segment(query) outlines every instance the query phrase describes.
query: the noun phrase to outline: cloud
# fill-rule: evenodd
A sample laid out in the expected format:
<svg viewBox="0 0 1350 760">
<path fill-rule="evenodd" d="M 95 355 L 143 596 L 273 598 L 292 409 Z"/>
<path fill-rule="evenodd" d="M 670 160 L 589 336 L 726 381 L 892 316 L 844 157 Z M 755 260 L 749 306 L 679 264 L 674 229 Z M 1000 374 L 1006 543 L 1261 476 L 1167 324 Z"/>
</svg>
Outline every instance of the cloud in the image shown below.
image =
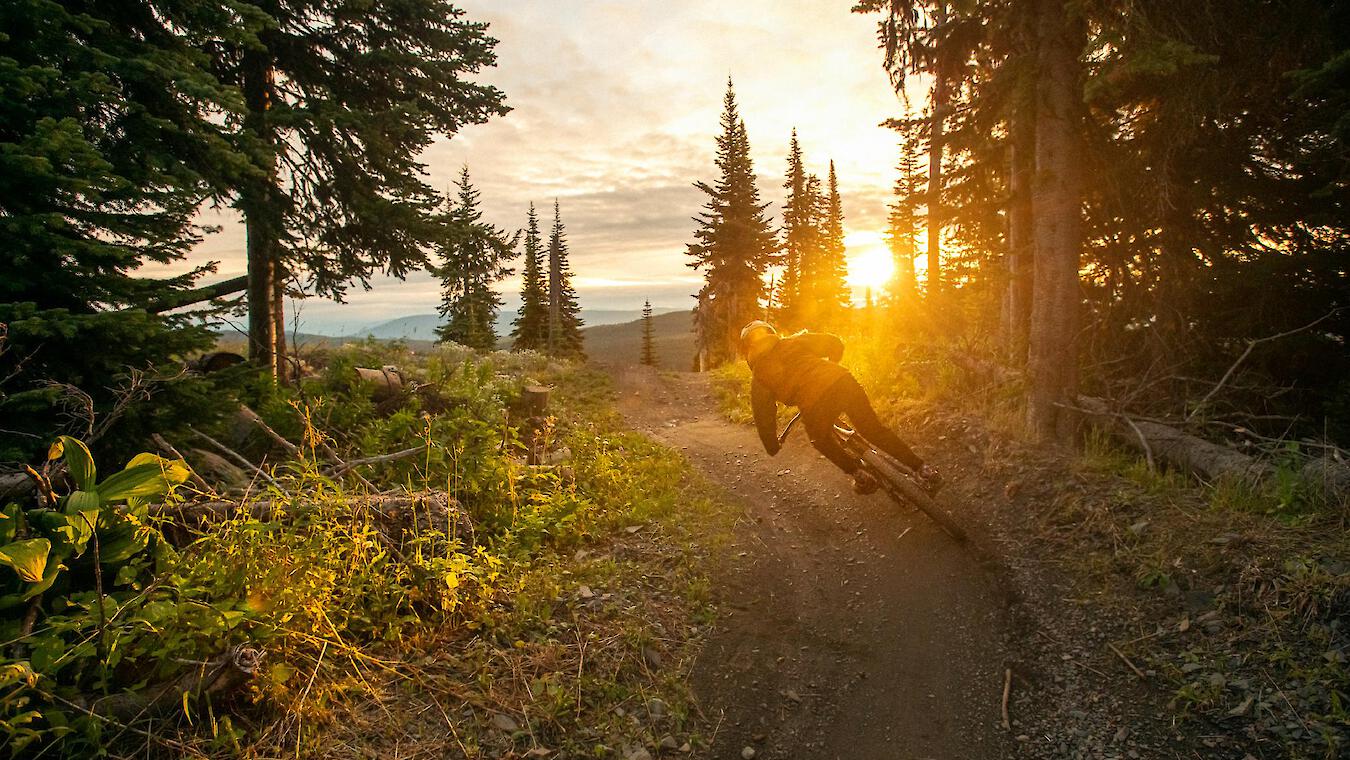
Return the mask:
<svg viewBox="0 0 1350 760">
<path fill-rule="evenodd" d="M 634 0 L 461 0 L 469 19 L 490 22 L 489 33 L 499 39 L 499 65 L 477 77 L 505 91 L 512 113 L 433 144 L 423 156 L 434 187 L 448 188 L 462 165 L 468 165 L 490 222 L 513 230 L 524 226 L 527 206 L 533 200 L 546 230 L 557 197 L 567 229 L 579 294 L 586 306 L 633 307 L 648 297 L 663 305 L 684 306 L 699 284 L 683 253 L 705 198 L 691 183 L 714 178 L 713 153 L 726 78 L 733 75 L 750 137 L 763 200 L 777 213 L 790 131 L 796 126 L 810 170 L 824 176 L 831 157 L 837 162 L 848 232 L 883 231 L 897 153 L 895 134 L 877 125 L 903 109 L 883 72 L 875 38 L 875 18 L 849 14 L 849 3 L 812 0 L 683 0 L 677 3 Z M 353 290 L 345 306 L 309 299 L 302 308 L 310 318 L 329 320 L 349 315 L 394 317 L 433 310 L 440 300 L 434 279 L 422 272 L 403 282 L 378 277 L 372 291 Z M 243 232 L 229 210 L 204 214 L 204 221 L 224 227 L 198 247 L 188 265 L 217 259 L 221 278 L 243 273 Z"/>
</svg>

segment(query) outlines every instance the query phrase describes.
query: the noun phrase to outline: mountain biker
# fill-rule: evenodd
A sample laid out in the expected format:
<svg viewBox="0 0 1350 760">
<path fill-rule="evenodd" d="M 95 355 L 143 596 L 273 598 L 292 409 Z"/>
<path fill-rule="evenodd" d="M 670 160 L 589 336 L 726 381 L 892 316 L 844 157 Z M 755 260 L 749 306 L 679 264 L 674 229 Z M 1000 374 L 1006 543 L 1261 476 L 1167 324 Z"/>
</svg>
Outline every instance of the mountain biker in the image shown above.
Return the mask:
<svg viewBox="0 0 1350 760">
<path fill-rule="evenodd" d="M 833 427 L 841 414 L 847 416 L 854 429 L 866 440 L 914 471 L 922 488 L 932 495 L 941 486 L 942 478 L 936 469 L 926 464 L 901 440 L 879 420 L 864 390 L 848 370 L 839 365 L 845 344 L 832 334 L 804 332 L 780 337 L 773 326 L 763 321 L 753 321 L 745 326 L 740 335 L 740 350 L 752 371 L 751 404 L 756 427 L 765 449 L 772 456 L 781 449 L 777 434 L 777 403 L 799 407 L 802 421 L 812 444 L 820 453 L 853 478 L 853 490 L 860 494 L 874 493 L 879 486 L 875 478 L 860 466 L 860 462 L 845 451 L 835 436 Z"/>
</svg>

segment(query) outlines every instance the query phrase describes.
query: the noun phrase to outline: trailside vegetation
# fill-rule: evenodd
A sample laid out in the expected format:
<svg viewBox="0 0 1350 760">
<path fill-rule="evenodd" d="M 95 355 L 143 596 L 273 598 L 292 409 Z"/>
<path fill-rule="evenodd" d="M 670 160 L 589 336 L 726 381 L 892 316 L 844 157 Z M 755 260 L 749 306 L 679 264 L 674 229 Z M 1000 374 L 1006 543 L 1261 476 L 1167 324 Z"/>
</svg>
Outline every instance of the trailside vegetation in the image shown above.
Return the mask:
<svg viewBox="0 0 1350 760">
<path fill-rule="evenodd" d="M 544 745 L 570 757 L 591 753 L 596 746 L 654 745 L 665 734 L 700 746 L 699 725 L 687 709 L 688 689 L 658 663 L 680 664 L 708 599 L 693 540 L 715 540 L 723 518 L 677 456 L 617 427 L 602 374 L 534 354 L 482 354 L 450 344 L 422 354 L 369 342 L 310 357 L 319 373 L 288 389 L 261 382 L 236 421 L 207 425 L 188 436 L 155 439 L 171 455 L 140 454 L 124 466 L 102 467 L 78 438 L 57 438 L 29 493 L 10 493 L 0 521 L 0 738 L 18 756 L 87 757 L 102 753 L 162 756 L 330 756 L 334 753 L 388 754 L 412 737 L 441 754 L 511 754 Z M 354 367 L 396 363 L 417 381 L 388 396 L 361 380 Z M 542 428 L 526 420 L 524 390 L 543 382 L 554 388 Z M 615 707 L 658 699 L 665 715 L 638 726 Z M 526 446 L 538 446 L 549 464 L 527 465 Z M 659 595 L 645 585 L 659 576 Z"/>
</svg>

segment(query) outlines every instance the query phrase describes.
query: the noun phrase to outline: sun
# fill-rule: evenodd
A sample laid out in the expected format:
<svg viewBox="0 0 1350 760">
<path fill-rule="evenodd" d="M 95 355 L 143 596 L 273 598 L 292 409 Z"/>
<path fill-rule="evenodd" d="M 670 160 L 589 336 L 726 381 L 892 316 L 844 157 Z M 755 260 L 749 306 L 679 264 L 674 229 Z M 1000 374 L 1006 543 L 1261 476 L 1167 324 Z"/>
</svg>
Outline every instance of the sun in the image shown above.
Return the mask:
<svg viewBox="0 0 1350 760">
<path fill-rule="evenodd" d="M 894 261 L 881 234 L 874 232 L 855 232 L 845 236 L 845 244 L 849 253 L 848 258 L 848 284 L 855 289 L 866 289 L 881 290 L 888 284 L 894 275 Z"/>
</svg>

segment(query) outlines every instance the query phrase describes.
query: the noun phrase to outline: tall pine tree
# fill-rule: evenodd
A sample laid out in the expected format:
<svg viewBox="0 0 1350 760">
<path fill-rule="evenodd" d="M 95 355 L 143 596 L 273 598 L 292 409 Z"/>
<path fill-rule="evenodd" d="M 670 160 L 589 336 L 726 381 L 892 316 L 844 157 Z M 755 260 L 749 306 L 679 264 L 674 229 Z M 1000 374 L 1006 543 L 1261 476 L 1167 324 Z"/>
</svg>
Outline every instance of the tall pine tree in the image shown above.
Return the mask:
<svg viewBox="0 0 1350 760">
<path fill-rule="evenodd" d="M 926 183 L 921 164 L 918 139 L 903 139 L 898 167 L 898 176 L 893 188 L 894 199 L 889 208 L 888 221 L 888 243 L 894 262 L 894 278 L 889 288 L 892 305 L 906 307 L 913 304 L 917 294 L 915 259 L 918 247 L 917 233 L 922 216 L 923 188 Z"/>
<path fill-rule="evenodd" d="M 738 110 L 732 83 L 729 79 L 721 122 L 722 132 L 716 139 L 716 164 L 720 175 L 715 185 L 699 182 L 694 184 L 709 197 L 696 221 L 695 242 L 688 245 L 689 266 L 703 271 L 705 283 L 699 294 L 700 307 L 696 326 L 700 353 L 713 365 L 733 357 L 737 338 L 744 324 L 762 316 L 760 301 L 764 293 L 763 276 L 768 266 L 775 261 L 777 249 L 775 235 L 765 214 L 768 203 L 761 203 L 751 159 L 747 132 Z"/>
<path fill-rule="evenodd" d="M 782 278 L 778 286 L 777 300 L 778 304 L 777 317 L 782 326 L 793 327 L 800 323 L 802 274 L 806 258 L 815 241 L 814 211 L 806 194 L 806 175 L 797 133 L 794 127 L 789 145 L 788 166 L 783 186 L 788 192 L 783 208 L 782 243 L 781 254 L 784 266 Z"/>
<path fill-rule="evenodd" d="M 548 289 L 543 259 L 544 250 L 539 228 L 539 221 L 535 207 L 532 202 L 529 208 L 524 239 L 524 260 L 521 296 L 522 304 L 512 326 L 513 348 L 517 350 L 544 350 L 548 342 L 549 316 L 550 310 Z"/>
<path fill-rule="evenodd" d="M 837 320 L 851 307 L 851 296 L 847 283 L 847 260 L 843 224 L 844 217 L 834 162 L 830 160 L 829 164 L 820 247 L 820 265 L 817 272 L 818 290 L 820 301 L 819 307 L 826 322 Z"/>
<path fill-rule="evenodd" d="M 549 272 L 548 289 L 549 305 L 547 343 L 547 350 L 550 355 L 569 357 L 584 356 L 582 329 L 583 323 L 580 317 L 580 308 L 571 281 L 572 275 L 568 261 L 568 249 L 558 203 L 555 199 L 555 217 L 549 241 Z"/>
<path fill-rule="evenodd" d="M 824 275 L 825 267 L 824 242 L 826 207 L 826 200 L 821 191 L 819 176 L 809 173 L 805 176 L 802 199 L 805 244 L 802 252 L 799 267 L 796 317 L 802 326 L 819 328 L 826 316 L 824 291 L 825 281 Z"/>
<path fill-rule="evenodd" d="M 654 333 L 653 310 L 649 300 L 645 300 L 642 312 L 642 340 L 640 361 L 643 365 L 655 367 L 658 363 L 654 346 Z"/>
<path fill-rule="evenodd" d="M 242 92 L 247 111 L 237 123 L 240 143 L 248 146 L 261 169 L 234 186 L 235 206 L 246 219 L 250 357 L 280 373 L 284 338 L 282 300 L 285 282 L 303 277 L 317 294 L 340 299 L 353 279 L 364 284 L 379 271 L 398 277 L 428 265 L 426 253 L 444 234 L 436 212 L 442 200 L 426 182 L 419 154 L 437 137 L 507 112 L 501 91 L 466 78 L 495 63 L 495 40 L 486 34 L 486 24 L 466 20 L 462 11 L 446 0 L 411 0 L 353 5 L 343 0 L 247 0 L 227 6 L 243 39 L 220 39 L 211 44 L 219 77 Z"/>
<path fill-rule="evenodd" d="M 512 273 L 507 263 L 516 256 L 515 247 L 520 233 L 511 235 L 483 221 L 479 203 L 480 193 L 471 185 L 468 167 L 464 166 L 457 184 L 457 201 L 453 202 L 447 214 L 444 237 L 438 248 L 440 264 L 436 271 L 443 284 L 443 296 L 439 314 L 447 320 L 435 331 L 441 342 L 454 342 L 480 350 L 490 350 L 496 347 L 495 318 L 503 300 L 492 286 Z"/>
</svg>

